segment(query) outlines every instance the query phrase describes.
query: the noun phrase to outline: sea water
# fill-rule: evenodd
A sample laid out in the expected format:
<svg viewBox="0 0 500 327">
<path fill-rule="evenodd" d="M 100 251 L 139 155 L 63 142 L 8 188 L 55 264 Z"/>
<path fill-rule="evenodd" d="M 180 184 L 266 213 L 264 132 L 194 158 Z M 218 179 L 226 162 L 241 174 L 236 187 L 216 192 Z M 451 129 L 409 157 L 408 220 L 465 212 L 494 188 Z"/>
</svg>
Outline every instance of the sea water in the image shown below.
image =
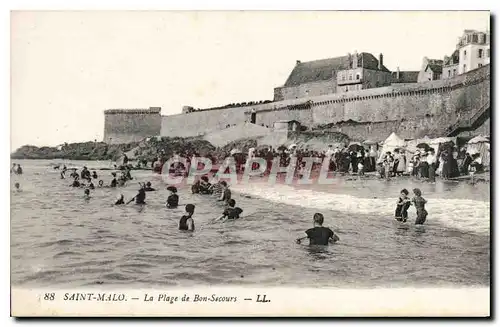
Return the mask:
<svg viewBox="0 0 500 327">
<path fill-rule="evenodd" d="M 232 184 L 233 197 L 244 211 L 240 220 L 211 224 L 210 220 L 221 215 L 224 208 L 211 196 L 191 194 L 188 186 L 179 187 L 180 205 L 178 209 L 168 209 L 164 206 L 168 193 L 162 177 L 149 171 L 131 171 L 134 179 L 121 189 L 97 188 L 88 202 L 84 200 L 82 188 L 69 188 L 70 179 L 60 179 L 59 171 L 52 168 L 53 161 L 17 160 L 23 167 L 24 175 L 12 175 L 11 188 L 16 181 L 21 184 L 21 192 L 11 191 L 11 279 L 14 286 L 105 287 L 151 287 L 209 285 L 251 285 L 360 288 L 364 287 L 459 286 L 490 286 L 490 204 L 488 183 L 444 182 L 429 184 L 405 178 L 395 178 L 391 181 L 337 177 L 332 185 L 271 185 L 262 180 L 253 179 L 249 184 Z M 424 228 L 414 228 L 415 209 L 411 206 L 409 227 L 402 228 L 394 222 L 394 210 L 399 191 L 403 188 L 410 190 L 419 186 L 428 202 L 428 217 Z M 312 247 L 294 242 L 296 238 L 305 236 L 304 231 L 312 226 L 312 216 L 316 211 L 325 214 L 325 224 L 339 234 L 340 242 L 326 247 Z M 136 195 L 139 186 L 137 182 L 151 181 L 157 192 L 147 192 L 146 206 L 112 206 L 121 192 L 127 201 Z M 196 228 L 194 233 L 178 231 L 178 223 L 186 203 L 196 204 L 194 217 Z M 75 162 L 66 162 L 67 167 L 111 168 L 110 162 Z M 107 184 L 111 181 L 111 172 L 98 170 L 99 178 Z"/>
</svg>

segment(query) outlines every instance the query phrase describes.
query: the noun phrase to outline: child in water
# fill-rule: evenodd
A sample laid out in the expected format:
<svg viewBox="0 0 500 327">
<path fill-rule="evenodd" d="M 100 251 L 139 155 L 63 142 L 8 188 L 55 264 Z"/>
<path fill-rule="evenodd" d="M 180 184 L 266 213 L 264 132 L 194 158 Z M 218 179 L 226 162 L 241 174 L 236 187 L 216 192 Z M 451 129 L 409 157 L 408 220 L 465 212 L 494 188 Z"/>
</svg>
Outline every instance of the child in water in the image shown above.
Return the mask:
<svg viewBox="0 0 500 327">
<path fill-rule="evenodd" d="M 17 181 L 14 186 L 15 186 L 15 190 L 18 192 L 22 191 L 20 189 L 20 185 Z"/>
<path fill-rule="evenodd" d="M 186 213 L 187 214 L 182 216 L 179 222 L 179 230 L 194 231 L 195 227 L 193 218 L 192 217 L 194 213 L 195 206 L 192 204 L 187 204 L 185 208 Z"/>
<path fill-rule="evenodd" d="M 309 238 L 310 242 L 309 245 L 328 245 L 329 242 L 334 243 L 339 241 L 339 237 L 329 228 L 323 227 L 324 217 L 321 213 L 315 213 L 313 217 L 313 221 L 314 227 L 305 231 L 307 235 L 306 237 L 303 237 L 296 240 L 299 245 L 303 239 Z"/>
<path fill-rule="evenodd" d="M 89 200 L 91 198 L 90 194 L 90 190 L 89 189 L 85 189 L 84 192 L 84 198 L 85 200 Z"/>
<path fill-rule="evenodd" d="M 416 208 L 417 213 L 417 217 L 415 223 L 417 225 L 423 225 L 426 220 L 426 218 L 428 214 L 426 210 L 425 209 L 425 205 L 427 202 L 422 196 L 420 189 L 416 188 L 412 190 L 415 196 L 414 196 L 412 200 Z"/>
<path fill-rule="evenodd" d="M 170 194 L 167 199 L 166 207 L 172 209 L 176 208 L 178 207 L 179 197 L 176 193 L 177 193 L 177 189 L 175 188 L 171 188 L 170 190 Z"/>
<path fill-rule="evenodd" d="M 409 198 L 408 197 L 409 192 L 405 189 L 401 190 L 399 198 L 398 196 L 397 206 L 395 212 L 395 219 L 398 221 L 406 222 L 408 217 L 408 208 L 410 207 L 411 203 Z"/>
<path fill-rule="evenodd" d="M 234 199 L 230 199 L 228 202 L 228 206 L 224 211 L 221 217 L 215 219 L 213 222 L 220 220 L 232 220 L 240 218 L 239 215 L 244 211 L 240 208 L 235 206 L 236 203 Z"/>
</svg>

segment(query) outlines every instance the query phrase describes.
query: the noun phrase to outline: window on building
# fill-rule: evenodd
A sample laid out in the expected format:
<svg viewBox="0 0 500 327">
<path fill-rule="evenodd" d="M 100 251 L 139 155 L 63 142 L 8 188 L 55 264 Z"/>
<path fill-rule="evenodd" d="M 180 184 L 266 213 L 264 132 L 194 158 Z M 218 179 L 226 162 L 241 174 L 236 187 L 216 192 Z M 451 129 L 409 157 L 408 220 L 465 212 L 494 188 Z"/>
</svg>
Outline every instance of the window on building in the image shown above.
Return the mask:
<svg viewBox="0 0 500 327">
<path fill-rule="evenodd" d="M 483 66 L 480 62 L 478 65 L 478 68 Z"/>
<path fill-rule="evenodd" d="M 344 81 L 345 81 L 345 75 L 343 72 L 341 75 L 341 80 Z"/>
<path fill-rule="evenodd" d="M 451 70 L 448 70 L 448 77 L 451 77 Z"/>
<path fill-rule="evenodd" d="M 465 73 L 467 69 L 466 66 L 466 64 L 464 64 L 463 67 L 463 73 Z"/>
<path fill-rule="evenodd" d="M 349 74 L 349 80 L 352 80 L 352 76 L 353 78 L 352 74 Z"/>
<path fill-rule="evenodd" d="M 453 69 L 453 76 L 456 76 L 456 69 Z"/>
<path fill-rule="evenodd" d="M 478 49 L 478 58 L 482 58 L 483 56 L 483 49 Z"/>
<path fill-rule="evenodd" d="M 464 59 L 465 59 L 467 55 L 467 51 L 465 49 L 463 55 Z"/>
<path fill-rule="evenodd" d="M 360 73 L 356 74 L 356 80 L 359 80 L 360 78 L 360 74 L 358 74 Z"/>
<path fill-rule="evenodd" d="M 473 34 L 472 38 L 472 42 L 476 42 L 477 44 L 478 40 L 478 35 L 477 34 Z"/>
<path fill-rule="evenodd" d="M 346 87 L 345 90 L 345 92 L 348 92 L 348 87 Z"/>
<path fill-rule="evenodd" d="M 487 56 L 489 59 L 490 55 L 490 49 L 487 49 Z"/>
</svg>

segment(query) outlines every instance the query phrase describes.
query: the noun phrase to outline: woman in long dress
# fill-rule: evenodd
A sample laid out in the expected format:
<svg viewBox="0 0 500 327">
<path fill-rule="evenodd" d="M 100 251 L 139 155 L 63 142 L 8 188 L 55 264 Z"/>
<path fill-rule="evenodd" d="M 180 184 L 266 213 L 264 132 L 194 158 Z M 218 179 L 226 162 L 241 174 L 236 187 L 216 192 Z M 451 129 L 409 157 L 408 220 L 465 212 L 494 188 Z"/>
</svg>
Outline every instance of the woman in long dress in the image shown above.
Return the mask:
<svg viewBox="0 0 500 327">
<path fill-rule="evenodd" d="M 399 154 L 399 158 L 398 165 L 396 170 L 398 175 L 402 175 L 405 171 L 406 173 L 406 157 L 404 154 L 404 152 L 400 152 Z"/>
</svg>

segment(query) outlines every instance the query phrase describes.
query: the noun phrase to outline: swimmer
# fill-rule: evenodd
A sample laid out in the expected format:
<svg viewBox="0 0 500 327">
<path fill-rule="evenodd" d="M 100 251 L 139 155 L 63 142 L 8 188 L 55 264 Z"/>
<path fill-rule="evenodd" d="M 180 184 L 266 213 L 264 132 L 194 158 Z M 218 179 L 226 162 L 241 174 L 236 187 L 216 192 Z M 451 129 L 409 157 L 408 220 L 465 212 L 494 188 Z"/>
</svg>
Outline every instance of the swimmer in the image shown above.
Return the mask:
<svg viewBox="0 0 500 327">
<path fill-rule="evenodd" d="M 323 227 L 324 218 L 321 213 L 315 213 L 313 217 L 314 227 L 305 231 L 307 235 L 306 237 L 303 237 L 296 240 L 299 245 L 303 239 L 309 238 L 310 242 L 309 245 L 328 245 L 329 242 L 332 243 L 339 241 L 339 237 L 329 228 Z"/>
<path fill-rule="evenodd" d="M 409 198 L 408 197 L 409 192 L 405 189 L 401 190 L 401 191 L 397 201 L 397 206 L 395 212 L 395 219 L 398 221 L 406 222 L 408 217 L 408 213 L 407 211 L 411 204 L 411 202 Z"/>
<path fill-rule="evenodd" d="M 223 187 L 219 181 L 213 182 L 209 189 L 209 193 L 214 195 L 220 197 L 223 191 Z"/>
<path fill-rule="evenodd" d="M 428 213 L 425 209 L 425 205 L 427 202 L 422 196 L 421 190 L 417 188 L 416 187 L 413 191 L 413 192 L 415 196 L 413 197 L 412 202 L 415 206 L 417 213 L 417 217 L 415 223 L 417 225 L 423 225 L 426 220 Z"/>
<path fill-rule="evenodd" d="M 124 198 L 123 194 L 121 194 L 119 199 L 115 202 L 115 205 L 121 205 L 125 204 L 124 202 Z"/>
<path fill-rule="evenodd" d="M 200 193 L 205 194 L 209 194 L 210 187 L 211 185 L 209 181 L 207 176 L 203 176 L 201 177 L 200 186 Z"/>
<path fill-rule="evenodd" d="M 97 173 L 95 172 L 97 171 L 93 171 L 92 176 L 92 178 L 97 179 L 98 177 Z"/>
<path fill-rule="evenodd" d="M 70 174 L 70 177 L 75 178 L 79 177 L 78 172 L 77 174 L 77 169 L 75 168 L 71 169 L 74 171 Z"/>
<path fill-rule="evenodd" d="M 179 197 L 176 193 L 177 193 L 177 188 L 172 186 L 171 186 L 166 189 L 170 191 L 170 194 L 167 199 L 166 206 L 168 208 L 172 208 L 170 209 L 176 208 L 178 207 Z"/>
<path fill-rule="evenodd" d="M 137 204 L 143 205 L 147 203 L 145 203 L 146 193 L 143 188 L 141 188 L 136 196 L 133 198 L 128 202 L 126 203 L 128 204 L 134 200 L 136 201 L 136 205 Z"/>
<path fill-rule="evenodd" d="M 69 186 L 74 187 L 80 187 L 81 185 L 82 184 L 78 181 L 78 177 L 79 176 L 75 177 L 73 183 Z"/>
<path fill-rule="evenodd" d="M 218 201 L 225 201 L 227 204 L 231 197 L 231 192 L 229 188 L 229 187 L 225 181 L 223 181 L 220 183 L 222 187 L 222 192 L 220 198 L 219 197 Z"/>
<path fill-rule="evenodd" d="M 95 187 L 91 180 L 89 180 L 90 183 L 88 185 L 89 189 L 90 189 L 94 190 L 95 188 Z"/>
<path fill-rule="evenodd" d="M 88 179 L 90 177 L 90 173 L 87 168 L 88 167 L 84 166 L 80 174 L 80 176 L 82 180 L 84 179 Z"/>
<path fill-rule="evenodd" d="M 66 173 L 67 169 L 66 165 L 64 163 L 62 171 L 65 173 Z"/>
<path fill-rule="evenodd" d="M 64 171 L 61 171 L 60 175 L 61 179 L 65 179 L 65 175 Z"/>
<path fill-rule="evenodd" d="M 90 194 L 90 190 L 89 189 L 85 189 L 84 192 L 84 198 L 85 200 L 89 200 L 91 198 Z"/>
<path fill-rule="evenodd" d="M 152 185 L 150 181 L 149 181 L 145 184 L 144 188 L 146 192 L 152 191 L 156 191 L 155 189 L 151 187 Z"/>
<path fill-rule="evenodd" d="M 112 173 L 113 179 L 111 182 L 110 187 L 117 187 L 117 183 L 116 174 L 115 172 Z"/>
<path fill-rule="evenodd" d="M 23 174 L 23 169 L 22 169 L 20 164 L 17 165 L 17 169 L 16 173 L 19 175 Z"/>
<path fill-rule="evenodd" d="M 200 182 L 199 180 L 195 182 L 191 187 L 192 194 L 196 194 L 200 193 Z"/>
<path fill-rule="evenodd" d="M 240 208 L 235 206 L 236 202 L 233 198 L 228 201 L 228 206 L 224 211 L 221 217 L 217 218 L 212 221 L 213 222 L 220 220 L 223 220 L 223 222 L 227 220 L 232 220 L 240 218 L 239 215 L 244 211 Z"/>
<path fill-rule="evenodd" d="M 194 213 L 195 207 L 195 205 L 191 204 L 187 204 L 185 208 L 186 213 L 187 214 L 182 216 L 179 222 L 179 230 L 181 230 L 194 231 L 195 227 L 193 218 L 192 217 Z"/>
<path fill-rule="evenodd" d="M 17 181 L 14 186 L 15 186 L 15 190 L 18 192 L 20 192 L 21 191 L 20 186 L 20 185 Z"/>
</svg>

